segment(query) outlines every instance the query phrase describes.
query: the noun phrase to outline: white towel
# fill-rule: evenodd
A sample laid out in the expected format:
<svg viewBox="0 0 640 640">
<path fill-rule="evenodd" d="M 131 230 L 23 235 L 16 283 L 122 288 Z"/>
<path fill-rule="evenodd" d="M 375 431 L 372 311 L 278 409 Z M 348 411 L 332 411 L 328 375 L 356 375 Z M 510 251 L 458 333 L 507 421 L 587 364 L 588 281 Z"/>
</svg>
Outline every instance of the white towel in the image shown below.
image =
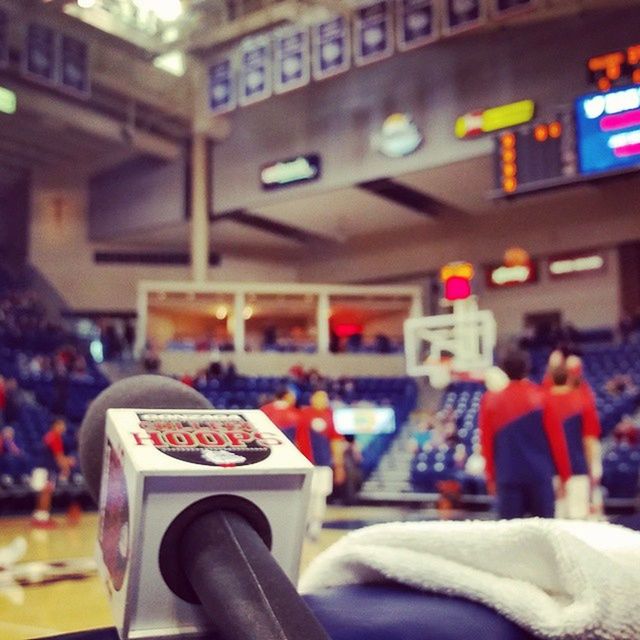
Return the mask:
<svg viewBox="0 0 640 640">
<path fill-rule="evenodd" d="M 372 526 L 350 533 L 315 559 L 301 580 L 300 589 L 303 593 L 316 592 L 324 588 L 351 584 L 393 581 L 431 592 L 459 596 L 487 605 L 522 627 L 543 638 L 570 640 L 640 640 L 640 533 L 609 523 L 527 519 L 493 522 L 485 521 L 393 523 Z"/>
</svg>

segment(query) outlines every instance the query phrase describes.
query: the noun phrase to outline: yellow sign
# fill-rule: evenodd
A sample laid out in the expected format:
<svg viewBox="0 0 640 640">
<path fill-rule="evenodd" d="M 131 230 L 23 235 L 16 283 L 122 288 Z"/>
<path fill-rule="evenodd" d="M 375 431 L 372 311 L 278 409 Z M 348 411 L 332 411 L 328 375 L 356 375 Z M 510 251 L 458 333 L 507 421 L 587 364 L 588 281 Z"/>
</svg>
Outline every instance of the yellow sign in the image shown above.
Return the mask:
<svg viewBox="0 0 640 640">
<path fill-rule="evenodd" d="M 455 124 L 455 136 L 461 139 L 512 127 L 532 121 L 535 111 L 535 103 L 531 100 L 523 100 L 517 102 L 495 107 L 482 111 L 470 112 L 458 118 Z"/>
</svg>

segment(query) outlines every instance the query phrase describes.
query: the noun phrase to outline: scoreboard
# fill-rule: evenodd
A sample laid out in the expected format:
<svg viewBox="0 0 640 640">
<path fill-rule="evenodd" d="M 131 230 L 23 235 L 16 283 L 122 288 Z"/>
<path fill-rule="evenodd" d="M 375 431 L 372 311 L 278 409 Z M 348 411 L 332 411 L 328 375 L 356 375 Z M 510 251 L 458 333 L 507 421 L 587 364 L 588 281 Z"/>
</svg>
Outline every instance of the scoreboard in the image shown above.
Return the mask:
<svg viewBox="0 0 640 640">
<path fill-rule="evenodd" d="M 564 113 L 549 121 L 528 124 L 502 133 L 494 139 L 494 186 L 493 197 L 508 197 L 640 170 L 640 84 L 613 88 L 606 92 L 587 94 L 576 99 L 573 110 Z"/>
<path fill-rule="evenodd" d="M 554 187 L 574 181 L 578 175 L 578 163 L 575 148 L 575 128 L 570 114 L 561 114 L 552 120 L 523 126 L 503 133 L 495 138 L 494 155 L 494 169 L 496 196 L 510 196 Z"/>
</svg>

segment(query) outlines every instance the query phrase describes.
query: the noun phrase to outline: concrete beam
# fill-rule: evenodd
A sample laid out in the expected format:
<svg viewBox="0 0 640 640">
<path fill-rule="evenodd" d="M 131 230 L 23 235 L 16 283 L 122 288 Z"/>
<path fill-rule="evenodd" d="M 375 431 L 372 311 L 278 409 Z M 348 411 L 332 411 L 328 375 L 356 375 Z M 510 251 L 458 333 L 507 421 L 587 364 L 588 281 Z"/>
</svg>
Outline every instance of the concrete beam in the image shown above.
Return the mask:
<svg viewBox="0 0 640 640">
<path fill-rule="evenodd" d="M 2 81 L 4 85 L 16 92 L 18 99 L 18 108 L 26 108 L 30 111 L 68 127 L 76 128 L 90 135 L 110 142 L 129 147 L 138 152 L 169 160 L 177 159 L 182 152 L 182 145 L 148 132 L 137 129 L 125 130 L 125 123 L 98 113 L 88 108 L 63 100 L 52 100 L 49 92 L 41 91 L 26 86 L 16 81 L 7 79 Z"/>
<path fill-rule="evenodd" d="M 300 18 L 305 7 L 296 0 L 286 0 L 275 4 L 266 6 L 259 10 L 248 14 L 223 25 L 211 25 L 211 29 L 204 25 L 200 29 L 200 33 L 190 37 L 188 41 L 178 42 L 171 45 L 170 49 L 182 48 L 186 51 L 204 53 L 219 46 L 235 41 L 276 25 L 288 22 L 294 22 Z"/>
</svg>

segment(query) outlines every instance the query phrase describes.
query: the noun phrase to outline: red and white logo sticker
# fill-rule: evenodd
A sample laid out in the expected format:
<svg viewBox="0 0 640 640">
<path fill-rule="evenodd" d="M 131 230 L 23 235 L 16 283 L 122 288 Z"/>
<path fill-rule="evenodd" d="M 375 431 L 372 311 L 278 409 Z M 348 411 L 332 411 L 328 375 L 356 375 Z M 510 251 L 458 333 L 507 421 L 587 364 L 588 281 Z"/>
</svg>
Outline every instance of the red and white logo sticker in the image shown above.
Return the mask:
<svg viewBox="0 0 640 640">
<path fill-rule="evenodd" d="M 131 433 L 138 446 L 151 446 L 171 457 L 190 463 L 223 468 L 232 468 L 251 465 L 263 461 L 270 455 L 272 447 L 283 444 L 279 434 L 259 432 L 242 414 L 207 414 L 168 412 L 145 412 L 137 414 L 142 432 Z"/>
</svg>

